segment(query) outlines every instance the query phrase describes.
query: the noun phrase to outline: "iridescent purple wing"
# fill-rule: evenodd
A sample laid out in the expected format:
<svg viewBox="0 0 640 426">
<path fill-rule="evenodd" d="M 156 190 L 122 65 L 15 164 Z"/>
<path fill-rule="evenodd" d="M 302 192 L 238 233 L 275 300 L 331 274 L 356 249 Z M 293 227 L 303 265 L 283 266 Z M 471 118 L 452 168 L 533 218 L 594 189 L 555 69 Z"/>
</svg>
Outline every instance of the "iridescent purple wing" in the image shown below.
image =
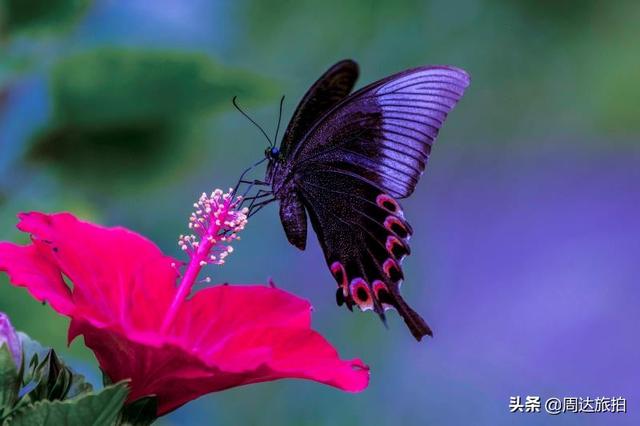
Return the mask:
<svg viewBox="0 0 640 426">
<path fill-rule="evenodd" d="M 412 231 L 397 200 L 411 195 L 425 168 L 432 146 L 447 115 L 462 96 L 470 78 L 463 70 L 451 67 L 422 67 L 399 73 L 365 87 L 341 101 L 318 120 L 305 136 L 286 157 L 277 180 L 281 183 L 275 193 L 281 201 L 281 218 L 287 234 L 303 235 L 294 229 L 301 221 L 303 208 L 307 210 L 332 274 L 338 283 L 337 302 L 352 308 L 355 304 L 362 310 L 372 309 L 383 318 L 387 308 L 396 308 L 416 338 L 432 334 L 427 324 L 400 296 L 400 287 L 403 277 L 401 262 L 410 251 L 409 241 Z"/>
<path fill-rule="evenodd" d="M 453 67 L 436 66 L 416 68 L 399 73 L 365 87 L 344 100 L 316 123 L 302 143 L 298 145 L 288 160 L 298 169 L 304 169 L 308 163 L 326 163 L 345 169 L 379 185 L 393 197 L 402 198 L 409 196 L 414 190 L 420 176 L 424 170 L 433 144 L 448 114 L 462 96 L 470 81 L 468 74 L 463 70 Z"/>
</svg>

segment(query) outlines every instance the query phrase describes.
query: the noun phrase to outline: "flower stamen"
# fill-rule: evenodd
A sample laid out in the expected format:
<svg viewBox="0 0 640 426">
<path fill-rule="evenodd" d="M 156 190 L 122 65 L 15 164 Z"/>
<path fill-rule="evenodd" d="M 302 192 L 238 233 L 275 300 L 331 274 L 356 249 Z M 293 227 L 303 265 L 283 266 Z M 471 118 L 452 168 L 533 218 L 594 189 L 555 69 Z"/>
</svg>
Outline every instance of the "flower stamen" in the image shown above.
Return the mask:
<svg viewBox="0 0 640 426">
<path fill-rule="evenodd" d="M 165 317 L 161 330 L 165 332 L 175 317 L 180 306 L 190 293 L 202 268 L 208 264 L 221 265 L 225 263 L 225 259 L 233 250 L 231 243 L 238 238 L 237 234 L 244 229 L 247 223 L 248 208 L 236 209 L 242 201 L 241 197 L 234 198 L 232 189 L 225 193 L 218 188 L 210 194 L 203 193 L 194 205 L 194 211 L 189 218 L 188 226 L 194 233 L 187 235 L 180 235 L 178 245 L 191 259 L 181 280 L 175 297 Z"/>
</svg>

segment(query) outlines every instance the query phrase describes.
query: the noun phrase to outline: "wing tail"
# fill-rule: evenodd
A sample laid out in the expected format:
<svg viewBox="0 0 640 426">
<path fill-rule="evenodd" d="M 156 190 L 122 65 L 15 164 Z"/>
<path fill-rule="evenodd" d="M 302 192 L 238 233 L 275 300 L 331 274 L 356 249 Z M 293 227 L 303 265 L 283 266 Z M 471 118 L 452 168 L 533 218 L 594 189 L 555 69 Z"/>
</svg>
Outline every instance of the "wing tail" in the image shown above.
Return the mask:
<svg viewBox="0 0 640 426">
<path fill-rule="evenodd" d="M 405 322 L 414 337 L 419 341 L 426 335 L 433 337 L 432 331 L 423 318 L 409 306 L 398 292 L 392 292 L 393 304 Z"/>
</svg>

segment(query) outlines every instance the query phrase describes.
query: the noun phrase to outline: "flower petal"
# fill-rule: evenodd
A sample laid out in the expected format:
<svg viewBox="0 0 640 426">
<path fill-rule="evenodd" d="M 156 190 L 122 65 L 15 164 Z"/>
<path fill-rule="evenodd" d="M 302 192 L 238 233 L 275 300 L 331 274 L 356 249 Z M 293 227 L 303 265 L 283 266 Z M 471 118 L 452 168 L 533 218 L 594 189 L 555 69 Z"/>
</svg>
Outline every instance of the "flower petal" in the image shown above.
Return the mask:
<svg viewBox="0 0 640 426">
<path fill-rule="evenodd" d="M 9 276 L 11 283 L 17 286 L 26 287 L 36 300 L 49 302 L 53 309 L 62 314 L 68 315 L 75 309 L 70 290 L 65 283 L 57 266 L 50 253 L 44 252 L 34 245 L 24 246 L 0 242 L 0 271 L 6 272 Z"/>
<path fill-rule="evenodd" d="M 132 308 L 131 294 L 134 288 L 136 293 L 147 295 L 148 305 L 134 308 L 157 313 L 163 307 L 156 304 L 162 302 L 169 303 L 175 293 L 175 278 L 178 272 L 170 266 L 175 261 L 169 257 L 164 256 L 158 247 L 150 241 L 140 235 L 123 228 L 106 228 L 78 220 L 72 214 L 62 213 L 49 215 L 37 212 L 19 214 L 18 229 L 31 233 L 39 254 L 48 261 L 52 269 L 57 269 L 73 282 L 73 301 L 96 321 L 109 322 L 131 318 L 129 312 Z"/>
<path fill-rule="evenodd" d="M 147 395 L 156 395 L 159 403 L 158 416 L 163 415 L 202 395 L 243 385 L 286 378 L 297 378 L 313 380 L 355 393 L 367 387 L 369 378 L 368 367 L 359 360 L 345 361 L 340 360 L 336 351 L 317 333 L 311 330 L 280 328 L 257 328 L 248 330 L 233 337 L 215 357 L 206 361 L 203 356 L 171 343 L 165 343 L 160 346 L 146 342 L 140 342 L 113 329 L 97 327 L 81 320 L 74 320 L 74 325 L 84 337 L 86 345 L 93 350 L 103 371 L 114 381 L 131 379 L 131 391 L 128 400 L 132 401 Z"/>
<path fill-rule="evenodd" d="M 94 351 L 102 369 L 113 380 L 132 379 L 131 401 L 151 393 L 158 396 L 160 415 L 173 410 L 191 400 L 208 393 L 248 384 L 287 378 L 297 378 L 313 380 L 348 391 L 361 391 L 367 387 L 369 378 L 368 367 L 359 360 L 341 360 L 336 350 L 319 334 L 310 328 L 311 307 L 307 301 L 281 290 L 265 286 L 244 286 L 222 285 L 200 291 L 182 307 L 174 324 L 168 334 L 142 333 L 132 329 L 101 326 L 79 318 L 73 319 L 69 332 L 74 335 L 82 334 L 88 347 Z"/>
<path fill-rule="evenodd" d="M 173 325 L 172 333 L 183 341 L 183 345 L 194 348 L 209 348 L 228 336 L 245 328 L 252 328 L 258 326 L 284 326 L 302 328 L 311 328 L 311 306 L 308 301 L 276 288 L 259 285 L 244 286 L 234 285 L 220 285 L 198 291 L 191 299 L 186 301 L 181 308 Z"/>
<path fill-rule="evenodd" d="M 14 360 L 17 367 L 19 368 L 22 360 L 22 346 L 20 340 L 7 315 L 0 311 L 0 348 L 5 345 L 6 345 Z"/>
<path fill-rule="evenodd" d="M 273 327 L 254 327 L 234 335 L 212 353 L 209 361 L 225 372 L 243 373 L 246 378 L 244 384 L 286 378 L 299 378 L 312 380 L 330 385 L 345 390 L 355 392 L 364 390 L 368 386 L 369 376 L 368 367 L 360 360 L 341 360 L 337 352 L 330 343 L 314 330 L 308 329 Z"/>
</svg>

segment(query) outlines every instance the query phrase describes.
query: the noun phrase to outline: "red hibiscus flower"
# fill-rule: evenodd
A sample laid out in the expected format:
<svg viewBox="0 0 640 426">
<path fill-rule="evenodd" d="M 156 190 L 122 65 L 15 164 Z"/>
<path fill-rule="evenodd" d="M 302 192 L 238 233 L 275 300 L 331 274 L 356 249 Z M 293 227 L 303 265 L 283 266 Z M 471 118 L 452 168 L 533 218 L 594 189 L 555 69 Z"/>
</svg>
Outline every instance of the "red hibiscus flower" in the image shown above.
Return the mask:
<svg viewBox="0 0 640 426">
<path fill-rule="evenodd" d="M 103 371 L 114 381 L 131 379 L 129 401 L 156 394 L 160 416 L 204 394 L 242 385 L 285 378 L 310 379 L 348 391 L 362 391 L 368 384 L 368 368 L 359 360 L 342 361 L 336 351 L 322 336 L 310 328 L 310 306 L 308 302 L 276 288 L 264 286 L 213 286 L 190 294 L 202 267 L 209 263 L 221 264 L 232 250 L 230 244 L 246 223 L 246 211 L 237 211 L 238 200 L 218 190 L 209 195 L 203 194 L 189 223 L 195 235 L 181 236 L 179 244 L 191 259 L 186 265 L 166 256 L 149 240 L 124 228 L 107 228 L 81 221 L 67 213 L 49 215 L 35 212 L 20 214 L 18 228 L 32 236 L 32 243 L 24 246 L 0 242 L 0 271 L 6 271 L 14 285 L 26 287 L 36 300 L 48 302 L 57 312 L 70 317 L 69 341 L 80 335 L 94 352 Z"/>
</svg>

